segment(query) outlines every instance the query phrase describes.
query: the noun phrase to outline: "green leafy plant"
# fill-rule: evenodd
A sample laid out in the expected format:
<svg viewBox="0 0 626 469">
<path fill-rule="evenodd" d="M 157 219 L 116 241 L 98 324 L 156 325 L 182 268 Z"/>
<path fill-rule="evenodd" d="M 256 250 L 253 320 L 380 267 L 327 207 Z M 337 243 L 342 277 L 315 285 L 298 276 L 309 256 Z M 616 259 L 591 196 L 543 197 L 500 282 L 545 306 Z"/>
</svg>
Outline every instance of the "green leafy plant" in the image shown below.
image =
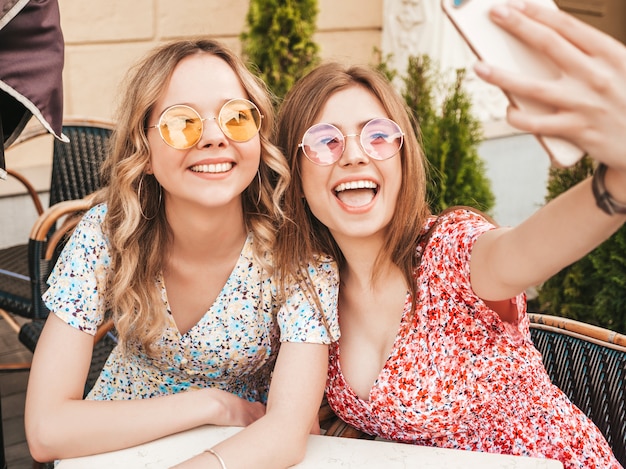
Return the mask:
<svg viewBox="0 0 626 469">
<path fill-rule="evenodd" d="M 316 0 L 251 0 L 247 16 L 248 31 L 244 31 L 241 35 L 243 57 L 247 60 L 265 82 L 279 101 L 295 82 L 319 62 L 319 46 L 312 40 L 315 31 L 318 8 Z"/>
<path fill-rule="evenodd" d="M 573 264 L 565 268 L 544 283 L 538 290 L 538 298 L 528 306 L 543 313 L 570 318 L 593 324 L 626 334 L 626 225 L 589 254 Z M 565 169 L 550 169 L 547 200 L 551 200 L 593 173 L 593 161 L 588 156 L 571 168 Z"/>
<path fill-rule="evenodd" d="M 456 70 L 455 81 L 445 80 L 440 70 L 428 55 L 409 56 L 406 75 L 402 77 L 402 94 L 409 110 L 414 118 L 416 132 L 421 135 L 423 146 L 429 165 L 429 184 L 427 190 L 429 202 L 433 211 L 438 212 L 453 205 L 468 205 L 488 213 L 495 205 L 495 197 L 485 173 L 484 163 L 478 154 L 477 148 L 482 140 L 482 127 L 480 121 L 473 115 L 471 100 L 463 85 L 465 73 L 463 69 Z M 389 56 L 379 62 L 378 69 L 391 80 L 397 78 L 397 72 L 388 66 Z"/>
</svg>

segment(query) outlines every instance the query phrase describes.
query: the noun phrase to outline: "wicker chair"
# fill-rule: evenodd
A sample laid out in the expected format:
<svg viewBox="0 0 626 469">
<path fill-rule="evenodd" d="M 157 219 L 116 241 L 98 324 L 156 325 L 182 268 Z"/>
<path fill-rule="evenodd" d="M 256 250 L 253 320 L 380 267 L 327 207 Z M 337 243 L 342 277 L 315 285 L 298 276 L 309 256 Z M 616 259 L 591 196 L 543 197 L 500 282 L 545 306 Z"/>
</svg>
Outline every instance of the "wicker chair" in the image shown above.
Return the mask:
<svg viewBox="0 0 626 469">
<path fill-rule="evenodd" d="M 359 430 L 347 423 L 337 416 L 331 408 L 324 396 L 324 398 L 318 413 L 320 428 L 323 434 L 327 436 L 343 437 L 348 438 L 366 439 L 370 440 L 375 439 L 375 437 Z"/>
<path fill-rule="evenodd" d="M 38 194 L 29 180 L 19 173 L 9 168 L 7 174 L 22 184 L 28 193 L 39 216 L 33 225 L 27 242 L 0 250 L 0 314 L 17 333 L 20 341 L 30 350 L 34 350 L 48 312 L 41 298 L 41 292 L 45 289 L 47 277 L 65 241 L 65 237 L 74 227 L 80 216 L 89 205 L 89 195 L 100 187 L 99 169 L 107 153 L 108 141 L 113 129 L 113 123 L 106 121 L 70 118 L 64 121 L 63 132 L 70 140 L 69 144 L 55 140 L 53 144 L 52 169 L 48 210 L 44 209 Z M 116 343 L 111 324 L 106 324 L 96 335 L 92 362 L 85 387 L 85 394 L 92 388 L 107 357 Z M 10 149 L 49 135 L 45 129 L 40 128 L 23 132 Z M 10 363 L 0 365 L 0 372 L 22 371 L 30 369 L 30 363 Z M 0 468 L 5 464 L 2 430 L 0 425 Z M 22 324 L 15 319 L 13 315 L 29 320 Z M 42 467 L 36 463 L 33 467 Z"/>
<path fill-rule="evenodd" d="M 9 168 L 7 173 L 21 183 L 27 190 L 39 215 L 32 228 L 27 242 L 0 250 L 0 314 L 17 333 L 20 341 L 30 350 L 34 350 L 46 318 L 49 312 L 41 298 L 41 293 L 45 290 L 47 277 L 64 244 L 65 236 L 75 225 L 80 215 L 88 206 L 88 199 L 83 199 L 100 187 L 100 166 L 108 151 L 108 141 L 113 129 L 113 122 L 100 120 L 69 118 L 64 121 L 63 132 L 71 140 L 67 143 L 54 140 L 53 147 L 49 202 L 49 209 L 44 209 L 38 194 L 29 180 L 19 173 Z M 115 342 L 113 334 L 108 334 L 96 346 L 86 390 L 90 389 Z M 23 132 L 10 149 L 49 135 L 44 128 Z M 12 315 L 29 320 L 18 322 Z"/>
<path fill-rule="evenodd" d="M 63 133 L 69 137 L 70 143 L 55 140 L 53 146 L 52 171 L 50 183 L 49 206 L 65 200 L 81 199 L 100 187 L 99 168 L 106 155 L 108 140 L 113 128 L 111 122 L 83 119 L 68 119 L 64 122 Z M 25 281 L 24 277 L 30 277 L 31 272 L 27 261 L 30 247 L 28 243 L 0 250 L 0 268 L 7 272 L 0 277 L 0 307 L 22 317 L 39 319 L 47 317 L 47 311 L 41 302 L 31 300 L 34 287 L 29 279 Z M 39 215 L 43 214 L 43 206 L 38 194 L 30 182 L 21 174 L 9 168 L 7 173 L 25 186 Z M 48 135 L 46 129 L 39 128 L 23 133 L 9 150 Z"/>
<path fill-rule="evenodd" d="M 606 329 L 570 319 L 540 314 L 530 313 L 531 331 L 533 342 L 542 355 L 544 365 L 553 383 L 567 395 L 573 403 L 592 419 L 604 435 L 612 448 L 615 455 L 622 465 L 626 466 L 626 336 Z"/>
<path fill-rule="evenodd" d="M 531 337 L 536 347 L 542 354 L 543 363 L 552 381 L 556 385 L 569 397 L 572 402 L 591 418 L 605 436 L 618 460 L 626 467 L 626 336 L 609 330 L 570 319 L 533 313 L 529 313 Z M 351 426 L 336 416 L 325 399 L 319 411 L 320 426 L 326 435 L 366 439 L 372 439 L 373 437 Z"/>
</svg>

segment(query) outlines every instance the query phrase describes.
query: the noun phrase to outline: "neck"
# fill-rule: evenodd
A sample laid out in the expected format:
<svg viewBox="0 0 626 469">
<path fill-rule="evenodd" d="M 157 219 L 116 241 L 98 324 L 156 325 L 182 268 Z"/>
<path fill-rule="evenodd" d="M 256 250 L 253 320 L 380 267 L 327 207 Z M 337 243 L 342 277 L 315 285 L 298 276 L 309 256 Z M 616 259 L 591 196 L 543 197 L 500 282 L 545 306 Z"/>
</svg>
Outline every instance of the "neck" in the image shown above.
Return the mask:
<svg viewBox="0 0 626 469">
<path fill-rule="evenodd" d="M 185 207 L 185 211 L 178 207 L 168 207 L 167 217 L 172 236 L 170 244 L 171 253 L 197 259 L 216 258 L 230 254 L 235 250 L 240 250 L 247 236 L 242 208 L 240 204 L 236 207 L 212 208 L 208 209 L 204 207 Z"/>
<path fill-rule="evenodd" d="M 400 270 L 392 261 L 390 257 L 385 257 L 379 265 L 375 266 L 378 255 L 384 244 L 384 240 L 381 235 L 367 238 L 358 238 L 342 239 L 339 237 L 335 238 L 340 249 L 345 259 L 345 264 L 342 268 L 340 274 L 341 283 L 345 286 L 351 285 L 365 291 L 374 289 L 373 281 L 385 283 L 385 279 L 391 276 L 396 276 Z"/>
</svg>

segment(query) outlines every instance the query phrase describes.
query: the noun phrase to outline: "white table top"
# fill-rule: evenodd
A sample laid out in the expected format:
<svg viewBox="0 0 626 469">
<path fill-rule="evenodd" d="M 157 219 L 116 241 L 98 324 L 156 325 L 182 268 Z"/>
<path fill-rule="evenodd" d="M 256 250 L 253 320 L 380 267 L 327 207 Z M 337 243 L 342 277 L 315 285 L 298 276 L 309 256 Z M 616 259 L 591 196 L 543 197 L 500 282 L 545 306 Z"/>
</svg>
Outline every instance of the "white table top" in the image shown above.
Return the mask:
<svg viewBox="0 0 626 469">
<path fill-rule="evenodd" d="M 305 461 L 293 467 L 300 469 L 336 468 L 383 469 L 405 469 L 411 467 L 423 469 L 465 469 L 469 468 L 494 469 L 562 469 L 563 465 L 557 461 L 542 459 L 424 447 L 406 444 L 378 441 L 310 435 Z M 163 469 L 168 468 L 216 444 L 242 429 L 237 427 L 204 426 L 131 448 L 97 455 L 63 460 L 57 465 L 55 469 L 128 469 Z"/>
</svg>

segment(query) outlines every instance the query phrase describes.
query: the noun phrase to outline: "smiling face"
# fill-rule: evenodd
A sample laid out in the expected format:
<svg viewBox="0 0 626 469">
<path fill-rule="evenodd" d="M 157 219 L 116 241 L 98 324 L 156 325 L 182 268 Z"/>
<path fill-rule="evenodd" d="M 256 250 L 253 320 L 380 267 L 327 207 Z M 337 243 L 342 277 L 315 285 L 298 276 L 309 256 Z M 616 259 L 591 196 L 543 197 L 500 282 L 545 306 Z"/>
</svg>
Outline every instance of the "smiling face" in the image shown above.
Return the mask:
<svg viewBox="0 0 626 469">
<path fill-rule="evenodd" d="M 341 90 L 330 96 L 315 123 L 328 123 L 334 125 L 346 136 L 345 149 L 339 160 L 332 165 L 322 166 L 315 164 L 301 154 L 302 188 L 308 204 L 312 212 L 329 230 L 339 245 L 347 241 L 353 242 L 359 238 L 379 237 L 382 243 L 384 233 L 394 215 L 402 178 L 400 153 L 383 161 L 371 159 L 364 153 L 355 134 L 360 134 L 364 125 L 374 118 L 388 117 L 382 104 L 371 92 L 360 86 L 355 85 Z"/>
<path fill-rule="evenodd" d="M 164 142 L 157 128 L 151 129 L 147 132 L 151 155 L 150 169 L 162 187 L 168 212 L 192 205 L 199 207 L 241 210 L 241 194 L 255 177 L 260 161 L 260 139 L 258 134 L 246 142 L 236 142 L 226 137 L 215 119 L 224 104 L 235 98 L 249 99 L 234 70 L 222 59 L 209 53 L 199 53 L 184 58 L 175 68 L 165 92 L 156 103 L 148 121 L 150 126 L 156 125 L 162 112 L 171 106 L 180 104 L 193 107 L 204 120 L 202 135 L 196 144 L 184 150 L 173 148 Z"/>
</svg>

